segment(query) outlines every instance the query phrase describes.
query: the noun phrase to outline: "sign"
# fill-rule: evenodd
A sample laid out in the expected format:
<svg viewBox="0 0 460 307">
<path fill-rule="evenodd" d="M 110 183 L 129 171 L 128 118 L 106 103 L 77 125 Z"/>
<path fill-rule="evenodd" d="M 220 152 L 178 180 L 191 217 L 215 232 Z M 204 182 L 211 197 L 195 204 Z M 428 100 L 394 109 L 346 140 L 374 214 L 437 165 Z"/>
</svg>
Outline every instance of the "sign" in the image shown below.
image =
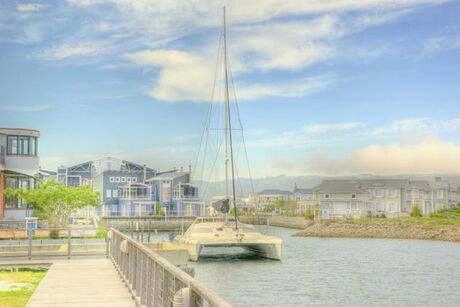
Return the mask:
<svg viewBox="0 0 460 307">
<path fill-rule="evenodd" d="M 26 228 L 28 236 L 33 236 L 35 233 L 38 227 L 38 218 L 34 217 L 26 217 Z"/>
<path fill-rule="evenodd" d="M 330 218 L 329 213 L 329 209 L 327 208 L 323 208 L 321 211 L 321 219 L 326 219 L 326 220 Z"/>
</svg>

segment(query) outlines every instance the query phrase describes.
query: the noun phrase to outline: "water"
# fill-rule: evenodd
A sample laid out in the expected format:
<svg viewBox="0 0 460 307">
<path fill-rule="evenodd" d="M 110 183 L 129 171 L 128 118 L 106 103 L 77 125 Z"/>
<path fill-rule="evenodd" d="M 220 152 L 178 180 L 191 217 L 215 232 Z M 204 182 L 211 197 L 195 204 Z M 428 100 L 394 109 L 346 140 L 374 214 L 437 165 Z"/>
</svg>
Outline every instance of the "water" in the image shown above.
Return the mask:
<svg viewBox="0 0 460 307">
<path fill-rule="evenodd" d="M 259 226 L 262 232 L 283 237 L 283 261 L 261 260 L 234 248 L 234 255 L 223 259 L 217 255 L 221 250 L 208 250 L 208 256 L 195 263 L 190 263 L 195 269 L 195 276 L 235 306 L 460 306 L 460 244 L 430 241 L 373 239 L 298 238 L 290 236 L 295 230 Z"/>
</svg>

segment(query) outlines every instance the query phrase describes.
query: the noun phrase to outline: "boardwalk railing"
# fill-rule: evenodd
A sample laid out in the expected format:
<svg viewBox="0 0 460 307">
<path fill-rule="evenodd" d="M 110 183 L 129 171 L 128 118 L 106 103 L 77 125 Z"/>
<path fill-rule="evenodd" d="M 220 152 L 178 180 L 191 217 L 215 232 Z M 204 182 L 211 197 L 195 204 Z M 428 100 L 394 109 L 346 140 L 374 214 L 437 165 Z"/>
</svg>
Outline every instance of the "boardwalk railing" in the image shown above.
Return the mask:
<svg viewBox="0 0 460 307">
<path fill-rule="evenodd" d="M 219 306 L 226 307 L 231 305 L 225 301 L 214 292 L 199 281 L 195 279 L 154 252 L 142 244 L 113 228 L 111 228 L 108 234 L 109 254 L 121 276 L 128 286 L 138 305 L 143 305 L 149 307 L 183 306 L 179 302 L 183 302 L 184 306 L 198 307 L 211 306 Z"/>
<path fill-rule="evenodd" d="M 95 228 L 40 228 L 33 232 L 25 229 L 0 229 L 0 260 L 10 260 L 22 258 L 37 259 L 64 257 L 70 258 L 74 256 L 103 256 L 108 254 L 105 238 L 97 235 L 99 229 Z"/>
</svg>

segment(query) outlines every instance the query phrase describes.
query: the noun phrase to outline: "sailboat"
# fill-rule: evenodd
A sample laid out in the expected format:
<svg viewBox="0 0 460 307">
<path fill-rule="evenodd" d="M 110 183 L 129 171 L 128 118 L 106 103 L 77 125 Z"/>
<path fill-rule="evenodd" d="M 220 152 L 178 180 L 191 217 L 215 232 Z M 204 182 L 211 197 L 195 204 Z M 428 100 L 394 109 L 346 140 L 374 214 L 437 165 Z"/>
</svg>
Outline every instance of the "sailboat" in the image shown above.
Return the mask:
<svg viewBox="0 0 460 307">
<path fill-rule="evenodd" d="M 254 226 L 246 224 L 240 223 L 238 219 L 238 214 L 235 187 L 235 168 L 234 161 L 232 127 L 229 91 L 229 67 L 227 53 L 226 15 L 224 6 L 223 11 L 223 22 L 222 37 L 223 41 L 224 83 L 224 122 L 225 156 L 224 160 L 225 164 L 225 197 L 213 203 L 212 206 L 220 216 L 212 217 L 198 217 L 185 233 L 176 237 L 176 241 L 186 246 L 189 254 L 189 259 L 196 262 L 202 254 L 203 250 L 209 247 L 217 248 L 238 247 L 249 251 L 261 257 L 277 260 L 281 260 L 281 254 L 282 240 L 277 237 L 264 235 L 257 231 Z M 227 214 L 230 212 L 231 202 L 233 203 L 233 209 L 234 217 L 230 218 Z M 231 182 L 232 196 L 230 197 L 229 188 Z"/>
</svg>

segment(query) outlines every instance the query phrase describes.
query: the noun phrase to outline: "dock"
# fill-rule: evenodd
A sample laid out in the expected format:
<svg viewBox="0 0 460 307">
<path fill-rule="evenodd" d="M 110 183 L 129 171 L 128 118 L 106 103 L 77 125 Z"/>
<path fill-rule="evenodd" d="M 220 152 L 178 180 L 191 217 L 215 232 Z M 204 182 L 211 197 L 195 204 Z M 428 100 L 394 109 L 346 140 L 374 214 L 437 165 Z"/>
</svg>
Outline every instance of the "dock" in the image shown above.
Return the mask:
<svg viewBox="0 0 460 307">
<path fill-rule="evenodd" d="M 136 306 L 135 301 L 115 269 L 113 263 L 108 259 L 102 258 L 100 259 L 86 259 L 54 260 L 49 270 L 39 285 L 30 299 L 27 306 L 32 307 L 55 306 L 83 306 L 87 307 L 110 306 L 114 307 L 129 306 Z"/>
</svg>

